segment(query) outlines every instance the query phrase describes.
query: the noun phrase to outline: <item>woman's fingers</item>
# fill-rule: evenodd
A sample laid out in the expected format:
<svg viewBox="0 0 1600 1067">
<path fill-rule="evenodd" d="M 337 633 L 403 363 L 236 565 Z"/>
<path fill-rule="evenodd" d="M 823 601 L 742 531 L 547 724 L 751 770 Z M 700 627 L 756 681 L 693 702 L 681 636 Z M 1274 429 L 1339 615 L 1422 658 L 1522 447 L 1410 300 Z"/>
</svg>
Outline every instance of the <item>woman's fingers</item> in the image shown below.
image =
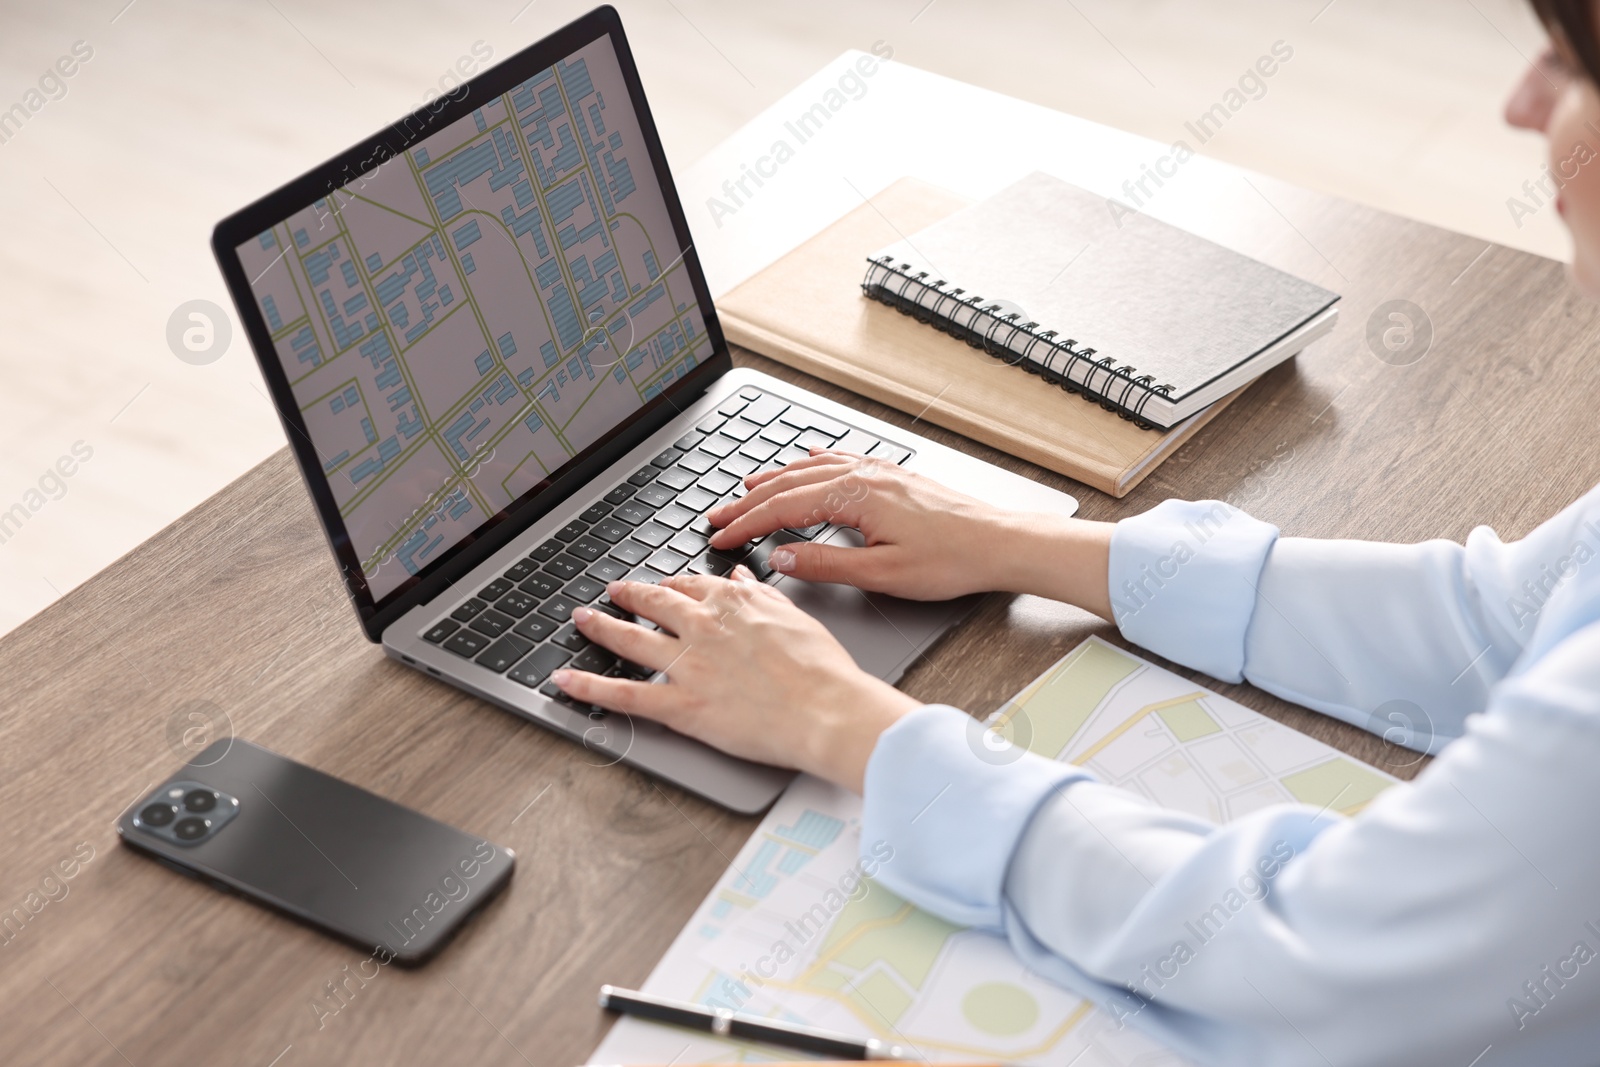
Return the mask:
<svg viewBox="0 0 1600 1067">
<path fill-rule="evenodd" d="M 753 489 L 787 472 L 810 469 L 818 467 L 835 466 L 848 462 L 853 458 L 850 454 L 813 449 L 809 456 L 773 470 L 756 473 L 746 478 L 745 483 L 748 488 Z"/>
<path fill-rule="evenodd" d="M 865 496 L 865 486 L 848 478 L 825 481 L 782 492 L 750 508 L 713 534 L 710 542 L 713 547 L 724 548 L 746 543 L 754 538 L 785 528 L 801 528 L 825 521 L 856 525 L 860 500 Z"/>
<path fill-rule="evenodd" d="M 678 705 L 679 694 L 669 685 L 607 677 L 580 670 L 560 669 L 553 673 L 552 680 L 574 699 L 629 714 L 670 724 Z"/>
<path fill-rule="evenodd" d="M 788 603 L 789 599 L 785 594 L 772 585 L 761 581 L 756 576 L 745 564 L 740 563 L 727 575 L 730 581 L 741 583 L 757 594 L 769 596 L 783 602 Z"/>
<path fill-rule="evenodd" d="M 681 592 L 661 585 L 627 581 L 617 581 L 608 584 L 607 591 L 613 602 L 624 610 L 641 616 L 676 634 L 684 634 L 699 606 L 695 600 Z"/>
<path fill-rule="evenodd" d="M 836 462 L 822 465 L 784 468 L 770 473 L 772 477 L 749 489 L 744 496 L 729 501 L 709 511 L 706 516 L 715 526 L 725 526 L 751 509 L 784 492 L 812 484 L 829 483 L 837 479 L 849 469 Z"/>
<path fill-rule="evenodd" d="M 780 600 L 788 601 L 782 593 L 760 582 L 748 568 L 740 564 L 725 578 L 708 575 L 678 575 L 663 580 L 663 585 L 686 594 L 701 602 L 705 611 L 705 619 L 719 626 L 740 613 L 757 598 L 768 594 Z"/>
<path fill-rule="evenodd" d="M 682 573 L 662 579 L 661 585 L 684 593 L 697 600 L 704 601 L 741 583 L 756 582 L 755 574 L 743 563 L 735 566 L 725 578 L 707 574 Z"/>
<path fill-rule="evenodd" d="M 680 631 L 686 631 L 698 613 L 702 620 L 723 623 L 756 597 L 767 591 L 782 600 L 787 599 L 759 583 L 749 569 L 740 564 L 726 579 L 707 575 L 683 575 L 667 578 L 658 586 L 619 582 L 609 587 L 612 598 L 619 606 L 643 612 L 647 602 L 664 607 L 663 620 L 671 618 Z M 552 680 L 574 698 L 617 710 L 667 722 L 674 716 L 678 692 L 671 684 L 658 685 L 564 669 L 553 673 Z M 669 670 L 692 644 L 585 607 L 574 610 L 573 621 L 584 635 L 621 656 L 656 670 Z"/>
<path fill-rule="evenodd" d="M 626 659 L 654 670 L 664 669 L 678 654 L 676 639 L 658 631 L 653 631 L 591 608 L 583 607 L 573 611 L 573 622 L 584 636 Z"/>
<path fill-rule="evenodd" d="M 857 548 L 804 542 L 778 547 L 769 555 L 768 564 L 782 574 L 813 582 L 851 585 L 870 591 L 880 591 L 892 576 L 892 570 L 903 558 L 903 551 L 896 546 L 885 545 Z"/>
<path fill-rule="evenodd" d="M 715 585 L 724 583 L 726 579 L 709 575 L 693 574 L 688 572 L 663 578 L 659 584 L 664 587 L 681 593 L 697 601 L 705 601 L 711 593 Z"/>
</svg>

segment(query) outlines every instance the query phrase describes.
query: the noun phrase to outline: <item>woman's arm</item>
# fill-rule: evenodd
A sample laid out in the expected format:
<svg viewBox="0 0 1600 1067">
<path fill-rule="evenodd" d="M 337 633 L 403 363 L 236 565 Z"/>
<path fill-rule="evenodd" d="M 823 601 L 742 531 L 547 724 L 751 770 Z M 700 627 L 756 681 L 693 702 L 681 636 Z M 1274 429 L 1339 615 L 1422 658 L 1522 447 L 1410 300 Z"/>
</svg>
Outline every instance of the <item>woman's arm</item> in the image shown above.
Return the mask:
<svg viewBox="0 0 1600 1067">
<path fill-rule="evenodd" d="M 1488 710 L 1413 783 L 1394 786 L 1352 819 L 1302 806 L 1278 806 L 1217 827 L 1085 778 L 1080 770 L 1025 753 L 1009 763 L 975 755 L 965 714 L 929 706 L 905 716 L 883 734 L 867 768 L 863 840 L 891 844 L 894 858 L 876 877 L 891 890 L 952 921 L 1003 931 L 1029 967 L 1101 1003 L 1117 1018 L 1148 1029 L 1198 1062 L 1300 1065 L 1430 1063 L 1468 1065 L 1493 1045 L 1493 1062 L 1589 1063 L 1600 1040 L 1600 862 L 1586 842 L 1600 787 L 1600 598 L 1593 597 L 1539 662 L 1498 687 Z"/>
<path fill-rule="evenodd" d="M 1075 604 L 1111 620 L 1111 607 L 1107 593 L 1107 564 L 1113 525 L 1051 515 L 1004 512 L 893 464 L 849 454 L 816 450 L 810 458 L 746 479 L 747 493 L 708 512 L 708 518 L 720 528 L 711 538 L 713 548 L 733 549 L 755 538 L 785 528 L 803 528 L 825 520 L 859 528 L 868 544 L 860 549 L 806 542 L 775 551 L 770 561 L 776 569 L 801 579 L 846 584 L 917 600 L 947 599 L 974 592 L 1027 592 Z"/>
<path fill-rule="evenodd" d="M 803 526 L 826 519 L 861 528 L 868 547 L 856 549 L 806 543 L 772 555 L 774 565 L 792 575 L 928 600 L 988 589 L 1032 593 L 1071 603 L 1115 621 L 1128 640 L 1227 682 L 1245 681 L 1425 752 L 1460 734 L 1464 717 L 1483 707 L 1489 690 L 1522 651 L 1545 600 L 1600 551 L 1600 489 L 1577 502 L 1520 542 L 1505 545 L 1487 528 L 1475 530 L 1465 546 L 1439 540 L 1413 545 L 1279 538 L 1277 529 L 1219 501 L 1170 501 L 1116 524 L 1001 512 L 891 464 L 821 451 L 805 461 L 751 478 L 747 495 L 710 513 L 721 529 L 712 544 L 724 548 L 781 528 Z"/>
<path fill-rule="evenodd" d="M 1465 545 L 1439 540 L 1410 545 L 1278 537 L 1277 529 L 1219 501 L 1170 501 L 1118 524 L 1111 541 L 1108 581 L 1117 624 L 1129 641 L 1230 683 L 1240 680 L 1429 753 L 1461 734 L 1465 717 L 1484 708 L 1491 688 L 1506 675 L 1527 644 L 1546 605 L 1600 551 L 1600 491 L 1595 489 L 1517 543 L 1504 543 L 1486 526 L 1473 531 Z"/>
<path fill-rule="evenodd" d="M 1080 769 L 1027 755 L 1005 764 L 971 739 L 972 720 L 954 708 L 924 707 L 862 673 L 826 631 L 775 590 L 739 574 L 736 581 L 695 576 L 611 587 L 614 602 L 663 624 L 655 632 L 586 608 L 573 614 L 585 635 L 633 660 L 669 673 L 666 685 L 558 671 L 556 681 L 579 698 L 652 718 L 743 756 L 802 769 L 855 789 L 865 785 L 864 840 L 892 842 L 896 858 L 878 876 L 889 887 L 956 922 L 1004 930 L 1031 967 L 1151 1027 L 1194 1057 L 1220 1063 L 1449 1062 L 1469 1044 L 1515 1041 L 1518 1059 L 1580 1063 L 1600 1039 L 1591 1022 L 1600 1008 L 1600 971 L 1582 971 L 1600 950 L 1600 871 L 1584 832 L 1600 804 L 1600 600 L 1594 579 L 1571 580 L 1544 599 L 1520 674 L 1500 682 L 1486 713 L 1413 786 L 1397 786 L 1352 820 L 1298 806 L 1275 807 L 1219 828 L 1092 781 Z M 1208 634 L 1188 652 L 1212 668 L 1230 654 L 1246 662 L 1258 646 L 1257 601 L 1273 606 L 1275 560 L 1287 547 L 1268 526 L 1240 516 L 1216 529 L 1136 613 L 1139 626 L 1177 611 L 1179 596 L 1196 596 L 1216 614 L 1187 620 Z M 1465 549 L 1465 568 L 1446 550 L 1439 572 L 1471 582 L 1478 602 L 1519 571 L 1492 566 L 1527 550 L 1491 543 Z M 1197 520 L 1173 504 L 1119 526 L 1107 551 L 1114 576 L 1123 532 L 1169 534 Z M 898 541 L 844 553 L 886 561 L 896 583 L 927 579 Z M 1311 555 L 1279 568 L 1285 582 L 1326 563 Z M 1558 524 L 1529 541 L 1548 549 L 1576 529 Z M 1323 593 L 1346 611 L 1359 597 L 1325 586 Z M 841 507 L 837 517 L 863 526 L 877 519 Z M 1399 557 L 1383 561 L 1397 582 L 1406 568 Z"/>
</svg>

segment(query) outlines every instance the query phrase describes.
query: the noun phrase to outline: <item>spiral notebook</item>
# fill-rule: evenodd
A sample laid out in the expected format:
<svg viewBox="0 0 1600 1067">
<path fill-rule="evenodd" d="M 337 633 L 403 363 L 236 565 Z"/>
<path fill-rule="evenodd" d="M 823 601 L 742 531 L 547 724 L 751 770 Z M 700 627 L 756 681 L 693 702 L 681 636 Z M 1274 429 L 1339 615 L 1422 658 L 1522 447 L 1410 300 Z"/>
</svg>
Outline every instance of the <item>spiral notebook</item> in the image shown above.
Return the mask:
<svg viewBox="0 0 1600 1067">
<path fill-rule="evenodd" d="M 895 408 L 919 425 L 934 424 L 1061 474 L 1118 498 L 1125 496 L 1239 396 L 1238 389 L 1166 432 L 1154 432 L 1068 393 L 1037 375 L 1023 373 L 981 356 L 964 343 L 862 295 L 858 287 L 866 254 L 968 207 L 971 201 L 909 176 L 896 181 L 717 300 L 719 319 L 730 342 Z"/>
<path fill-rule="evenodd" d="M 866 294 L 997 358 L 1093 400 L 1142 426 L 1168 430 L 1287 359 L 1335 326 L 1338 294 L 1142 214 L 1112 213 L 1105 199 L 1043 173 L 1034 173 L 1008 188 L 869 255 L 861 288 Z"/>
</svg>

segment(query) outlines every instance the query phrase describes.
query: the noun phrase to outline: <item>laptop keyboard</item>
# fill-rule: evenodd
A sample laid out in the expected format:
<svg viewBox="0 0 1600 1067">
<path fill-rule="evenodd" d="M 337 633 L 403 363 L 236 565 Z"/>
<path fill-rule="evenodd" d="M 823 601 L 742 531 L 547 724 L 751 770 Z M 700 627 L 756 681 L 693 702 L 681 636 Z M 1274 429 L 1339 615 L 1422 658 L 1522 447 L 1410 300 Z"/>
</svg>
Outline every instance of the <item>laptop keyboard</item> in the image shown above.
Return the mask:
<svg viewBox="0 0 1600 1067">
<path fill-rule="evenodd" d="M 604 710 L 574 701 L 547 679 L 561 666 L 616 677 L 643 679 L 654 673 L 588 642 L 569 619 L 583 604 L 652 627 L 614 605 L 604 591 L 610 581 L 622 579 L 654 583 L 678 573 L 725 575 L 742 562 L 764 582 L 777 577 L 766 561 L 776 547 L 818 537 L 831 527 L 824 521 L 802 529 L 783 530 L 731 550 L 712 550 L 707 543 L 713 531 L 705 512 L 744 494 L 744 477 L 807 457 L 811 447 L 834 447 L 904 463 L 911 451 L 753 387 L 745 387 L 725 400 L 689 432 L 485 586 L 424 632 L 428 641 L 561 702 L 593 712 Z"/>
</svg>

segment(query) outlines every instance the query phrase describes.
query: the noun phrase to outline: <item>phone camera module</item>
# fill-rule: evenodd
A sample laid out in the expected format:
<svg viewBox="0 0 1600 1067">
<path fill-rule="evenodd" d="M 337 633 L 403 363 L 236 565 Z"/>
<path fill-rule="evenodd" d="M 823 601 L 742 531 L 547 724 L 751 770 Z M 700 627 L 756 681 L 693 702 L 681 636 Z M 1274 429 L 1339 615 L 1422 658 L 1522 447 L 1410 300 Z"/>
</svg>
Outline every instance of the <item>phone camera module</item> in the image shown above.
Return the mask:
<svg viewBox="0 0 1600 1067">
<path fill-rule="evenodd" d="M 186 847 L 203 845 L 225 829 L 240 813 L 241 807 L 237 797 L 206 783 L 190 779 L 178 779 L 167 783 L 146 800 L 133 819 L 133 827 L 144 834 Z"/>
<path fill-rule="evenodd" d="M 156 827 L 163 827 L 172 823 L 176 815 L 176 810 L 170 803 L 153 803 L 148 805 L 139 812 L 139 820 L 147 826 Z"/>
<path fill-rule="evenodd" d="M 205 836 L 209 829 L 208 820 L 193 816 L 188 816 L 178 821 L 173 828 L 174 835 L 180 840 L 188 842 L 193 842 Z"/>
</svg>

